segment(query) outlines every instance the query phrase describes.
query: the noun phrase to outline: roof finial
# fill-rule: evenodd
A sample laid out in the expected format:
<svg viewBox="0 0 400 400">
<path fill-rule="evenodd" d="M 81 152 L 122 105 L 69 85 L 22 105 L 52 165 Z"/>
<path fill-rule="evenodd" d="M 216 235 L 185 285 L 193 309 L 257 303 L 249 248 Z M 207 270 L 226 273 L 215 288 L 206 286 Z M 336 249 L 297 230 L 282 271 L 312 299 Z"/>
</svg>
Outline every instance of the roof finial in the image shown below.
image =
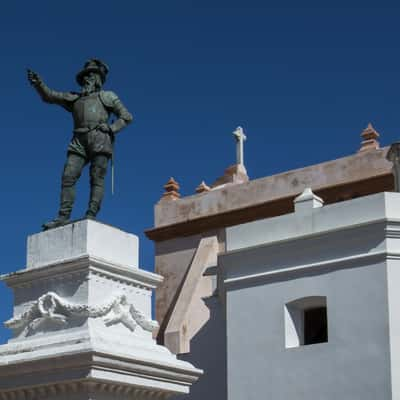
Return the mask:
<svg viewBox="0 0 400 400">
<path fill-rule="evenodd" d="M 203 180 L 196 189 L 196 193 L 201 193 L 210 191 L 211 189 Z"/>
<path fill-rule="evenodd" d="M 165 191 L 163 195 L 161 200 L 176 200 L 180 198 L 179 188 L 181 187 L 179 185 L 172 176 L 164 186 Z"/>
<path fill-rule="evenodd" d="M 374 128 L 371 123 L 368 123 L 368 126 L 365 128 L 361 134 L 362 139 L 363 139 L 361 143 L 361 147 L 359 150 L 359 152 L 363 151 L 379 149 L 380 145 L 377 139 L 378 139 L 380 135 L 379 134 Z"/>
</svg>

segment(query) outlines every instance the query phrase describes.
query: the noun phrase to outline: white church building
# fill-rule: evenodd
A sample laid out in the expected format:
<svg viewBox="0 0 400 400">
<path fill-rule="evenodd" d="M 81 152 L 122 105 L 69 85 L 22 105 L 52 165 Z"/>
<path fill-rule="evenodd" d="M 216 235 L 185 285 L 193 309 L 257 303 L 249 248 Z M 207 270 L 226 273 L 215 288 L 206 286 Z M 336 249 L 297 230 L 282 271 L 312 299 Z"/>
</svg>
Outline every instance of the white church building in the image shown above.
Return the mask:
<svg viewBox="0 0 400 400">
<path fill-rule="evenodd" d="M 362 134 L 363 140 L 360 151 L 347 157 L 260 179 L 249 180 L 243 164 L 238 157 L 238 164 L 227 169 L 224 176 L 209 186 L 202 182 L 193 196 L 180 198 L 178 185 L 172 178 L 165 187 L 166 192 L 155 208 L 155 226 L 146 233 L 156 243 L 156 272 L 164 276 L 164 281 L 156 293 L 156 316 L 161 325 L 157 339 L 181 358 L 204 370 L 204 374 L 193 387 L 187 399 L 250 400 L 268 399 L 379 400 L 400 399 L 400 195 L 397 190 L 399 148 L 396 143 L 390 148 L 379 148 L 378 133 L 369 125 Z"/>
</svg>

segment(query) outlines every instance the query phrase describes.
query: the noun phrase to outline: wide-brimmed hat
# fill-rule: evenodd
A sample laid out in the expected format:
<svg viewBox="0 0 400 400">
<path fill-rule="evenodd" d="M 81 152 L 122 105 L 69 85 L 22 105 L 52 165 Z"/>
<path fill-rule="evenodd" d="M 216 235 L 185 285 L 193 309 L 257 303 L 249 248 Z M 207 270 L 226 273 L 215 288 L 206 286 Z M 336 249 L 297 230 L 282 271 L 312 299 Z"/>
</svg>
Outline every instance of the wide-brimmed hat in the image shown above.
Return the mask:
<svg viewBox="0 0 400 400">
<path fill-rule="evenodd" d="M 109 68 L 105 63 L 98 59 L 90 59 L 84 64 L 84 68 L 76 75 L 76 80 L 79 85 L 82 86 L 83 82 L 83 78 L 86 74 L 90 72 L 94 72 L 99 73 L 100 76 L 103 84 L 104 84 Z"/>
</svg>

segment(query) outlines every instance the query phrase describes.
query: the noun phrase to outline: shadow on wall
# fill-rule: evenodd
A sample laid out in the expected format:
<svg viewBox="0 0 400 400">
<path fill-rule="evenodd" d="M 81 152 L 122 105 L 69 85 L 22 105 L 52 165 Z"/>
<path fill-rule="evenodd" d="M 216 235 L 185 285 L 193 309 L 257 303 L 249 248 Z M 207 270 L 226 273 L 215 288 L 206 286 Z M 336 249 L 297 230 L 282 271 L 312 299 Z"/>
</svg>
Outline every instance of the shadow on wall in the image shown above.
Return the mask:
<svg viewBox="0 0 400 400">
<path fill-rule="evenodd" d="M 199 381 L 192 386 L 189 395 L 179 396 L 172 398 L 175 400 L 181 399 L 196 400 L 215 399 L 222 400 L 227 400 L 227 371 L 226 348 L 226 322 L 225 317 L 219 297 L 215 295 L 208 298 L 203 299 L 206 305 L 210 310 L 210 319 L 190 342 L 190 353 L 181 355 L 180 354 L 179 359 L 193 363 L 196 367 L 204 370 L 204 375 L 200 377 Z"/>
</svg>

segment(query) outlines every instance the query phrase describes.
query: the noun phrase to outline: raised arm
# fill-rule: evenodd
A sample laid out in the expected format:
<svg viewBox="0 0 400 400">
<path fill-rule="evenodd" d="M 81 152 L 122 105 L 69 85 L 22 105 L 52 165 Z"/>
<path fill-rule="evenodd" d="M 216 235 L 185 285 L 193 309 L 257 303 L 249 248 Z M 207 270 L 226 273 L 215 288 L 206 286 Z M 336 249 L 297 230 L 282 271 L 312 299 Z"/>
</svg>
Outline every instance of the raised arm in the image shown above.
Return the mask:
<svg viewBox="0 0 400 400">
<path fill-rule="evenodd" d="M 55 91 L 51 89 L 45 84 L 40 76 L 36 73 L 28 69 L 27 73 L 28 79 L 31 84 L 36 90 L 44 102 L 52 104 L 56 104 L 60 105 L 69 111 L 71 111 L 72 103 L 76 100 L 78 96 L 76 94 L 68 92 L 61 92 Z"/>
<path fill-rule="evenodd" d="M 110 91 L 103 91 L 100 95 L 103 103 L 109 111 L 113 113 L 118 118 L 109 127 L 114 135 L 116 134 L 133 120 L 133 118 L 131 114 L 123 104 L 114 92 Z"/>
</svg>

